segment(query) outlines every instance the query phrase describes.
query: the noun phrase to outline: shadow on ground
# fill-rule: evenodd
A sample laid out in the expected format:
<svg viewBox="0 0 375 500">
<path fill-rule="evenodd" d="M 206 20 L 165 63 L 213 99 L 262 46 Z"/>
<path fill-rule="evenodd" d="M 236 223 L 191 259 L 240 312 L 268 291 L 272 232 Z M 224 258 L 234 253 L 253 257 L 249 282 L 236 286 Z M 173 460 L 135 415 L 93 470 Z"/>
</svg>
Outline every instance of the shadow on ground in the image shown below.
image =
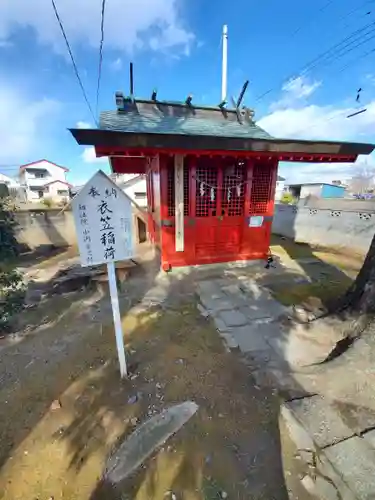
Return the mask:
<svg viewBox="0 0 375 500">
<path fill-rule="evenodd" d="M 0 497 L 17 499 L 50 495 L 70 499 L 161 499 L 173 493 L 178 498 L 213 500 L 225 491 L 229 498 L 277 499 L 308 498 L 306 493 L 299 494 L 298 474 L 304 472 L 293 458 L 295 450 L 279 425 L 279 406 L 291 397 L 288 391 L 276 391 L 272 383 L 256 384 L 254 374 L 260 366 L 250 353 L 243 364 L 239 362 L 239 352 L 226 352 L 211 321 L 197 313 L 195 291 L 198 281 L 222 278 L 238 284 L 242 275 L 254 276 L 253 269 L 200 271 L 196 270 L 157 278 L 158 261 L 142 267 L 130 278 L 121 294 L 121 307 L 128 358 L 130 379 L 120 383 L 108 296 L 98 299 L 89 292 L 83 297 L 78 293 L 72 297 L 73 305 L 55 323 L 0 353 L 2 366 L 0 398 L 0 418 L 2 422 L 0 437 Z M 101 480 L 107 456 L 143 421 L 167 406 L 192 399 L 199 405 L 198 413 L 133 475 L 115 487 Z M 256 279 L 272 288 L 277 270 L 259 268 Z M 291 281 L 302 277 L 300 272 L 282 271 L 282 287 L 289 288 Z M 304 262 L 298 262 L 308 276 L 319 284 L 319 279 Z M 288 328 L 281 334 L 284 341 L 288 342 Z M 53 307 L 48 300 L 42 307 Z M 301 394 L 307 391 L 299 386 Z"/>
<path fill-rule="evenodd" d="M 202 279 L 210 280 L 223 275 L 223 269 L 205 273 L 194 271 L 155 279 L 158 267 L 154 264 L 130 279 L 121 295 L 121 306 L 131 379 L 120 383 L 108 297 L 93 303 L 90 296 L 75 304 L 75 308 L 55 324 L 2 353 L 3 380 L 0 393 L 1 445 L 1 473 L 0 490 L 4 498 L 47 495 L 79 499 L 162 499 L 168 491 L 179 498 L 212 500 L 225 491 L 229 498 L 277 499 L 304 498 L 292 495 L 293 485 L 286 485 L 284 473 L 289 481 L 298 483 L 298 464 L 294 463 L 292 446 L 288 444 L 288 457 L 283 465 L 279 423 L 279 409 L 284 397 L 267 386 L 259 387 L 252 376 L 251 363 L 240 364 L 238 354 L 226 352 L 211 321 L 202 317 L 196 310 L 195 285 Z M 100 481 L 107 456 L 143 421 L 161 409 L 186 400 L 193 400 L 200 406 L 197 414 L 131 477 L 115 487 Z M 61 408 L 51 409 L 51 403 L 58 400 Z M 23 472 L 23 481 L 16 480 L 21 467 Z M 164 299 L 155 298 L 162 292 Z"/>
</svg>

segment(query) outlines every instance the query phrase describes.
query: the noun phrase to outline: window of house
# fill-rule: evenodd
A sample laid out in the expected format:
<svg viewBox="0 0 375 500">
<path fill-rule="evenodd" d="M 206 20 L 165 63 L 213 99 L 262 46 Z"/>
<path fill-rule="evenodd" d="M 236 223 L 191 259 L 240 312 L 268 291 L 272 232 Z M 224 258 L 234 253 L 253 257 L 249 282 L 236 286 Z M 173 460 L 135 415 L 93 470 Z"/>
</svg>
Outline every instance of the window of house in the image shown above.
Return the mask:
<svg viewBox="0 0 375 500">
<path fill-rule="evenodd" d="M 68 190 L 57 190 L 57 194 L 61 196 L 68 196 L 69 192 L 68 194 Z"/>
<path fill-rule="evenodd" d="M 45 173 L 41 172 L 36 172 L 35 174 L 35 178 L 43 178 L 47 177 Z"/>
<path fill-rule="evenodd" d="M 145 199 L 147 195 L 146 192 L 134 192 L 135 199 Z"/>
</svg>

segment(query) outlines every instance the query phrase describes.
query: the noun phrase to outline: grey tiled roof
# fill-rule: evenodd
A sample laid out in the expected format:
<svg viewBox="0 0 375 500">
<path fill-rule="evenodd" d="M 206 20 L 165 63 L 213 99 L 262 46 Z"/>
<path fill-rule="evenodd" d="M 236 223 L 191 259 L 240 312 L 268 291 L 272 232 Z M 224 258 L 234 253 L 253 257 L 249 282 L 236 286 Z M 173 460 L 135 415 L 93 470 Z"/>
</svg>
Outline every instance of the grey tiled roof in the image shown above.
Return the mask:
<svg viewBox="0 0 375 500">
<path fill-rule="evenodd" d="M 219 119 L 192 113 L 187 113 L 183 116 L 179 115 L 169 115 L 156 109 L 152 110 L 146 110 L 142 109 L 141 111 L 130 111 L 124 112 L 112 111 L 102 112 L 100 116 L 100 123 L 99 128 L 105 130 L 143 134 L 159 134 L 178 135 L 207 136 L 250 139 L 271 139 L 272 137 L 261 128 L 251 122 L 245 121 L 241 124 L 237 120 L 229 119 L 222 117 Z"/>
</svg>

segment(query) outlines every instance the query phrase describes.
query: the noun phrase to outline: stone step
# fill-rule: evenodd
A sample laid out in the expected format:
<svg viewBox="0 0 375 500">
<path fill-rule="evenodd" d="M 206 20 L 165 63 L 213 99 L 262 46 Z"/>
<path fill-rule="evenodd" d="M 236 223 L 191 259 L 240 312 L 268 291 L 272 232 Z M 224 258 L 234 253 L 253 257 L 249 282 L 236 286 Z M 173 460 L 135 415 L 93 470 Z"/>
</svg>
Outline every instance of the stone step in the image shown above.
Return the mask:
<svg viewBox="0 0 375 500">
<path fill-rule="evenodd" d="M 311 493 L 312 484 L 316 495 L 325 500 L 335 500 L 339 498 L 347 500 L 369 500 L 375 498 L 375 431 L 370 431 L 360 436 L 356 435 L 354 430 L 344 420 L 333 403 L 323 397 L 317 395 L 288 402 L 282 406 L 281 415 L 285 423 L 302 459 L 310 466 L 311 473 L 309 480 L 304 480 Z"/>
</svg>

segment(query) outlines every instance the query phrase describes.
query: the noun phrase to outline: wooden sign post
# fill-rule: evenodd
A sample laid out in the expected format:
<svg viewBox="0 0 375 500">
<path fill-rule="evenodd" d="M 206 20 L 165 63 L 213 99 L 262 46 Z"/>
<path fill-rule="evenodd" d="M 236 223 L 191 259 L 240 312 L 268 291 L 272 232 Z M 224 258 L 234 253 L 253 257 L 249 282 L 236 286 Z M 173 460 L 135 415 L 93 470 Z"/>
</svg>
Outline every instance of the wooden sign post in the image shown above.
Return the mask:
<svg viewBox="0 0 375 500">
<path fill-rule="evenodd" d="M 121 377 L 127 376 L 126 360 L 119 304 L 115 266 L 115 262 L 130 259 L 134 256 L 132 232 L 132 216 L 131 201 L 125 193 L 102 171 L 98 171 L 85 185 L 79 192 L 72 201 L 72 206 L 76 229 L 81 262 L 81 266 L 89 266 L 107 264 L 108 279 L 115 331 L 116 343 L 120 368 Z"/>
</svg>

